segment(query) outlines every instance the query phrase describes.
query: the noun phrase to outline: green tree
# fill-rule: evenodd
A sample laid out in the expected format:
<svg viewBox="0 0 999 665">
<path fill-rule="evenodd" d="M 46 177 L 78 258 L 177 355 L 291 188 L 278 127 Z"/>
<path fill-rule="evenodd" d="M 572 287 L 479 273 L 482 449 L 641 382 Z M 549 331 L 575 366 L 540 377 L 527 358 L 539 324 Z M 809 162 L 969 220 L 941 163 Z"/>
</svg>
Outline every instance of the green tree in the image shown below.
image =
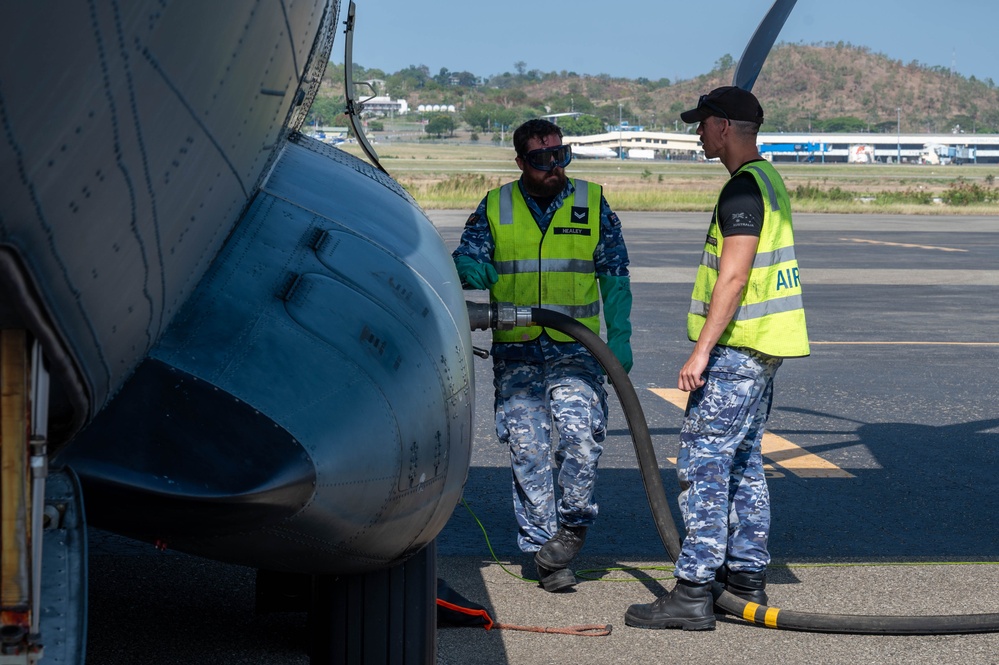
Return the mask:
<svg viewBox="0 0 999 665">
<path fill-rule="evenodd" d="M 390 76 L 386 80 L 386 86 L 387 90 L 391 90 L 390 95 L 396 98 L 402 98 L 414 91 L 424 89 L 430 84 L 435 83 L 431 77 L 427 66 L 423 65 L 418 66 L 410 65 L 410 66 Z"/>
<path fill-rule="evenodd" d="M 447 86 L 450 82 L 450 73 L 448 69 L 444 67 L 442 67 L 439 72 L 434 78 L 437 83 L 442 86 Z"/>
<path fill-rule="evenodd" d="M 514 128 L 526 121 L 544 115 L 546 111 L 543 106 L 518 106 L 512 109 L 513 117 L 510 126 Z"/>
<path fill-rule="evenodd" d="M 713 72 L 724 72 L 734 68 L 736 63 L 730 54 L 726 54 L 717 60 L 714 67 Z"/>
<path fill-rule="evenodd" d="M 433 135 L 439 138 L 446 133 L 449 137 L 453 135 L 456 124 L 454 117 L 450 114 L 437 114 L 429 119 L 425 127 L 426 133 Z"/>
<path fill-rule="evenodd" d="M 861 132 L 867 129 L 867 124 L 860 119 L 852 116 L 842 116 L 822 121 L 822 131 L 829 132 Z"/>
<path fill-rule="evenodd" d="M 343 99 L 337 99 L 330 97 L 321 97 L 317 96 L 312 105 L 306 120 L 307 124 L 324 126 L 333 124 L 334 118 L 343 113 L 345 104 Z"/>
<path fill-rule="evenodd" d="M 554 113 L 569 112 L 573 111 L 587 113 L 591 112 L 594 108 L 592 102 L 586 97 L 580 94 L 556 92 L 545 97 L 544 104 L 548 107 L 548 111 Z"/>
<path fill-rule="evenodd" d="M 595 109 L 595 114 L 607 125 L 617 126 L 619 121 L 630 122 L 635 115 L 629 103 L 613 103 L 600 106 Z"/>
<path fill-rule="evenodd" d="M 470 72 L 464 71 L 459 72 L 452 72 L 451 74 L 456 80 L 459 86 L 472 88 L 478 85 L 478 78 Z"/>
<path fill-rule="evenodd" d="M 604 123 L 598 118 L 592 115 L 583 115 L 576 118 L 571 117 L 560 119 L 559 123 L 564 135 L 571 136 L 585 136 L 603 133 L 605 129 Z"/>
<path fill-rule="evenodd" d="M 513 109 L 501 108 L 497 108 L 491 117 L 491 127 L 494 129 L 504 129 L 509 132 L 518 124 L 519 114 Z"/>
<path fill-rule="evenodd" d="M 492 128 L 492 121 L 494 117 L 499 117 L 499 111 L 503 110 L 499 105 L 488 103 L 481 103 L 466 107 L 462 115 L 464 122 L 473 128 L 479 129 L 486 132 Z"/>
</svg>

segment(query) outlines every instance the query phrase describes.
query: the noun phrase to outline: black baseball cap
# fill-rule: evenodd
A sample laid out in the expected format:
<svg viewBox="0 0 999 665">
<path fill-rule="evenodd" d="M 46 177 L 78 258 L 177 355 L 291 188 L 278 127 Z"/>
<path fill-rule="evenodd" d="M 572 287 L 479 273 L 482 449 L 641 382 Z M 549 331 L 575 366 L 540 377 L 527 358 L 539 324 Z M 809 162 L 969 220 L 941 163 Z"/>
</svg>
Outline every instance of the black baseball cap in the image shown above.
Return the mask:
<svg viewBox="0 0 999 665">
<path fill-rule="evenodd" d="M 764 120 L 763 110 L 755 96 L 749 91 L 733 86 L 725 86 L 714 89 L 709 93 L 700 97 L 696 108 L 681 113 L 680 117 L 686 123 L 691 124 L 703 121 L 706 117 L 715 116 L 725 118 L 729 120 L 747 121 L 762 124 Z"/>
</svg>

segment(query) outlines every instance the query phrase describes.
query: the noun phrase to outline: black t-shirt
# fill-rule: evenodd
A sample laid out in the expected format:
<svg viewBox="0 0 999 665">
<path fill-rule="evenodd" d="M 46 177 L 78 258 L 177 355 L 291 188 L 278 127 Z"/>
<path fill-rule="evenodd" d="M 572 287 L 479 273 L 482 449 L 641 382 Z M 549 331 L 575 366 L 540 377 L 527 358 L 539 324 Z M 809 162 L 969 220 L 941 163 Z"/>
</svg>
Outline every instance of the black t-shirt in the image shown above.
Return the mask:
<svg viewBox="0 0 999 665">
<path fill-rule="evenodd" d="M 723 188 L 719 198 L 718 209 L 718 223 L 722 237 L 736 235 L 751 235 L 759 237 L 762 229 L 764 214 L 762 194 L 753 176 L 744 172 L 730 179 Z"/>
<path fill-rule="evenodd" d="M 542 197 L 530 195 L 544 215 L 548 208 L 554 200 L 556 196 Z"/>
</svg>

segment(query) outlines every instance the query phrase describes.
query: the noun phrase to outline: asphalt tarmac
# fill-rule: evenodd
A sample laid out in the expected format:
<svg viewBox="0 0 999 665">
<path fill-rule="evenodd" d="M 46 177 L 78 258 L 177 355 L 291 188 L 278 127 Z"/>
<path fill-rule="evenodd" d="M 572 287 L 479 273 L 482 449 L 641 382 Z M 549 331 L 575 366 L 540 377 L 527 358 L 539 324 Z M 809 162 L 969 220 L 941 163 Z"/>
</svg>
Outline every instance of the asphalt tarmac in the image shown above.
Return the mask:
<svg viewBox="0 0 999 665">
<path fill-rule="evenodd" d="M 992 216 L 795 215 L 796 242 L 812 349 L 811 357 L 786 361 L 778 374 L 766 452 L 773 510 L 770 606 L 793 612 L 910 616 L 999 613 L 999 501 L 996 478 L 999 458 L 999 219 Z M 472 460 L 463 500 L 438 539 L 438 575 L 458 592 L 483 606 L 502 624 L 559 629 L 582 624 L 612 625 L 611 635 L 596 637 L 511 629 L 443 628 L 438 631 L 439 665 L 654 663 L 999 663 L 999 635 L 887 636 L 831 634 L 764 629 L 731 617 L 720 620 L 714 632 L 653 631 L 625 627 L 622 617 L 629 603 L 649 602 L 672 586 L 668 557 L 653 525 L 622 410 L 612 394 L 610 424 L 598 481 L 599 516 L 576 567 L 583 581 L 570 593 L 548 594 L 534 583 L 531 559 L 516 549 L 507 453 L 497 445 L 492 422 L 491 360 L 475 360 L 476 420 Z M 91 530 L 88 664 L 126 663 L 308 663 L 304 613 L 254 615 L 253 571 L 150 548 Z M 641 401 L 676 522 L 674 462 L 683 410 L 675 376 L 690 350 L 683 319 L 708 220 L 707 214 L 620 213 L 632 262 L 634 367 L 630 376 Z M 456 245 L 467 212 L 430 211 L 449 249 Z M 489 333 L 473 332 L 475 345 L 488 348 Z"/>
</svg>

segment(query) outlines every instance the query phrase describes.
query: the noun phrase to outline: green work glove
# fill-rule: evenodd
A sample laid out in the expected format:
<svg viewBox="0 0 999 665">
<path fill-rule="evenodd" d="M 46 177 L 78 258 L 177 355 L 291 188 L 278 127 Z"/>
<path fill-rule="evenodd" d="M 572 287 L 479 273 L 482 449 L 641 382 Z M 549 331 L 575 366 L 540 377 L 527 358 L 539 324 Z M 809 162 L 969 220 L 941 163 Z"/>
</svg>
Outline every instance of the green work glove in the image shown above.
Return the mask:
<svg viewBox="0 0 999 665">
<path fill-rule="evenodd" d="M 475 289 L 488 289 L 498 281 L 498 275 L 495 269 L 491 264 L 479 262 L 467 255 L 458 255 L 454 260 L 459 277 L 463 285 Z"/>
<path fill-rule="evenodd" d="M 603 311 L 607 332 L 607 344 L 627 373 L 633 366 L 633 357 L 630 341 L 632 329 L 630 321 L 630 315 L 632 303 L 632 296 L 629 277 L 598 276 L 600 291 L 603 304 Z"/>
</svg>

